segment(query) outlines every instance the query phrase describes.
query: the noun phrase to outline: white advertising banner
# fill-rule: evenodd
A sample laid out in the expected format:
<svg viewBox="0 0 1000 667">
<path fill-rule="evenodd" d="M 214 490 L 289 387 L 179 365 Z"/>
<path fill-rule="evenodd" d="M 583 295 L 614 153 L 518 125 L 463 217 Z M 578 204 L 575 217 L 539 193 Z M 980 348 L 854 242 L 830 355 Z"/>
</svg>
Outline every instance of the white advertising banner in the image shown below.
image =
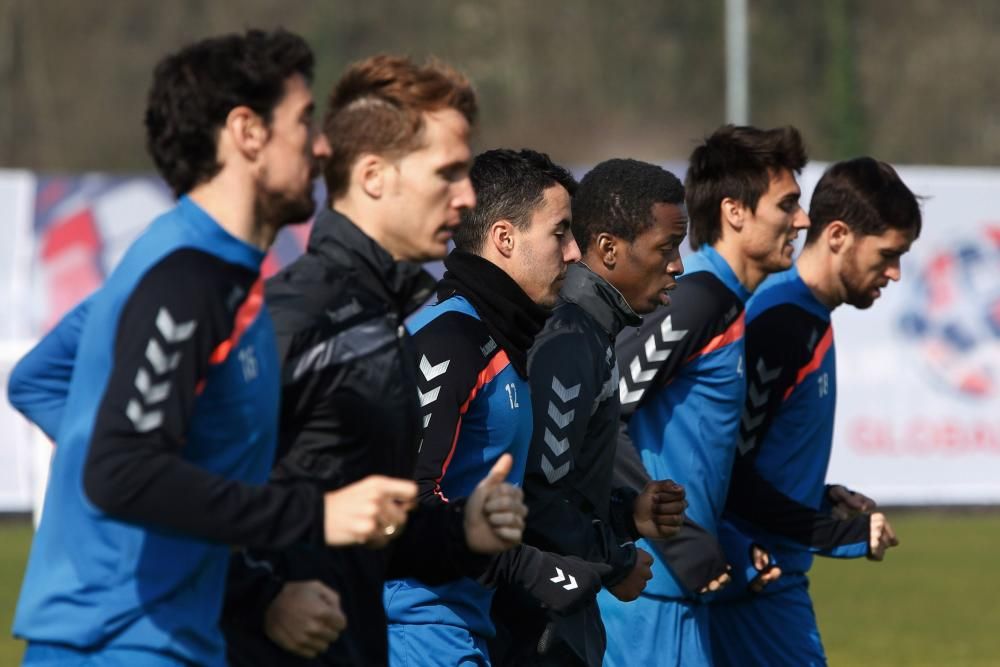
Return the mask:
<svg viewBox="0 0 1000 667">
<path fill-rule="evenodd" d="M 7 378 L 10 368 L 19 356 L 28 349 L 29 342 L 34 333 L 29 315 L 31 299 L 30 279 L 34 244 L 32 221 L 36 183 L 35 177 L 31 172 L 16 170 L 0 170 L 0 216 L 4 237 L 0 247 L 0 319 L 0 435 L 0 511 L 23 511 L 31 508 L 35 489 L 35 454 L 40 445 L 34 441 L 33 428 L 10 407 L 6 398 Z"/>
<path fill-rule="evenodd" d="M 996 205 L 1000 187 L 1000 170 L 902 167 L 897 171 L 915 194 L 922 196 L 923 230 L 909 254 L 902 259 L 902 281 L 890 285 L 871 308 L 862 312 L 847 305 L 837 309 L 833 316 L 838 374 L 836 436 L 827 480 L 855 487 L 884 504 L 1000 504 L 1000 208 Z M 803 179 L 805 203 L 822 171 L 819 167 L 808 170 Z"/>
<path fill-rule="evenodd" d="M 923 199 L 924 231 L 902 263 L 902 282 L 890 285 L 872 308 L 862 312 L 845 305 L 834 312 L 838 376 L 838 402 L 835 441 L 828 479 L 860 489 L 884 504 L 1000 504 L 1000 212 L 995 201 L 1000 189 L 1000 170 L 906 167 L 899 170 L 906 183 Z M 147 177 L 128 179 L 92 175 L 64 178 L 37 178 L 28 172 L 0 170 L 0 215 L 8 241 L 0 246 L 0 359 L 0 430 L 5 436 L 0 452 L 0 511 L 29 511 L 43 479 L 48 445 L 6 402 L 7 372 L 27 345 L 54 323 L 63 312 L 97 286 L 141 227 L 170 204 L 169 194 L 157 180 Z M 281 235 L 264 268 L 268 274 L 301 251 L 308 228 L 300 226 Z M 811 165 L 801 179 L 805 204 L 824 165 Z"/>
</svg>

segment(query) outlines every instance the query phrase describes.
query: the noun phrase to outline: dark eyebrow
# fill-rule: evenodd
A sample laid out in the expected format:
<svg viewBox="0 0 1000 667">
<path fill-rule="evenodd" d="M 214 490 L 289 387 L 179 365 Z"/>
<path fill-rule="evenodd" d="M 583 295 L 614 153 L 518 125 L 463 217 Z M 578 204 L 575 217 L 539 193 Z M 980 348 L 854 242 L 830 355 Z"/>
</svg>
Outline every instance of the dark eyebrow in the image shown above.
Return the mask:
<svg viewBox="0 0 1000 667">
<path fill-rule="evenodd" d="M 801 191 L 796 191 L 787 193 L 781 200 L 782 202 L 789 201 L 798 201 L 801 196 Z"/>
<path fill-rule="evenodd" d="M 468 171 L 471 167 L 471 161 L 467 160 L 458 160 L 453 162 L 442 165 L 437 171 L 442 174 L 458 170 Z"/>
</svg>

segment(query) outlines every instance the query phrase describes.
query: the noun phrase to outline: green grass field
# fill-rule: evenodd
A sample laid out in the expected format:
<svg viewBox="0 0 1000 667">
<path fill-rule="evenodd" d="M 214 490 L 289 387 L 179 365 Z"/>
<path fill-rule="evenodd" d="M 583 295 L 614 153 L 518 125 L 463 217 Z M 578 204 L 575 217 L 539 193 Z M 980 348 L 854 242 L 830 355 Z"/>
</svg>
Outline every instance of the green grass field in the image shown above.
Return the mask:
<svg viewBox="0 0 1000 667">
<path fill-rule="evenodd" d="M 902 544 L 882 563 L 818 559 L 813 578 L 813 596 L 830 663 L 837 666 L 977 667 L 1000 664 L 1000 512 L 896 512 L 892 519 Z M 26 522 L 0 521 L 0 626 L 9 629 L 32 531 Z M 5 637 L 0 643 L 0 666 L 17 665 L 23 649 L 21 643 Z"/>
</svg>

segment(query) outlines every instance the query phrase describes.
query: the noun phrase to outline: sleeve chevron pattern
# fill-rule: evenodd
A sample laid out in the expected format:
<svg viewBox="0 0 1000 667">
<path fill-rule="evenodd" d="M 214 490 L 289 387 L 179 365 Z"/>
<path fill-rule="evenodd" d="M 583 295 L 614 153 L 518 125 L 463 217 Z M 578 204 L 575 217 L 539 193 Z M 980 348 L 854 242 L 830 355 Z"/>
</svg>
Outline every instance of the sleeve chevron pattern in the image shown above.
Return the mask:
<svg viewBox="0 0 1000 667">
<path fill-rule="evenodd" d="M 591 356 L 589 340 L 578 334 L 568 333 L 541 339 L 532 351 L 530 371 L 534 427 L 525 476 L 526 499 L 530 509 L 525 540 L 547 551 L 573 556 L 612 566 L 601 575 L 605 586 L 615 585 L 632 568 L 636 554 L 632 540 L 617 535 L 607 518 L 608 507 L 587 512 L 580 508 L 593 505 L 586 499 L 590 490 L 578 488 L 579 477 L 586 474 L 586 464 L 580 464 L 593 408 L 614 389 L 609 382 L 602 382 L 597 364 L 580 363 L 581 351 L 588 350 L 587 357 Z"/>
</svg>

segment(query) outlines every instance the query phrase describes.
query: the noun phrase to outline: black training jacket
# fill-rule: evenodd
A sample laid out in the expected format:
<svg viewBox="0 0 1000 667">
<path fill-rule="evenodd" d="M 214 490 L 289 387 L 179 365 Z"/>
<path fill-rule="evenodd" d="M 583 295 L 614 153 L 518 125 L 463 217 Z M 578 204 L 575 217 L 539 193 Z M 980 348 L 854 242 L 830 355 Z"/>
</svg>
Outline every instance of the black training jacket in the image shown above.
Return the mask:
<svg viewBox="0 0 1000 667">
<path fill-rule="evenodd" d="M 272 478 L 276 482 L 307 480 L 328 491 L 376 474 L 412 479 L 422 426 L 416 387 L 416 358 L 403 321 L 431 296 L 436 281 L 419 266 L 397 261 L 342 214 L 326 209 L 318 215 L 304 255 L 266 282 L 266 304 L 274 321 L 283 368 L 279 447 Z M 481 573 L 487 561 L 470 553 L 465 545 L 462 521 L 463 501 L 437 507 L 420 507 L 412 512 L 403 534 L 385 550 L 300 545 L 280 552 L 242 551 L 233 555 L 223 622 L 232 665 L 387 665 L 387 629 L 382 603 L 382 584 L 389 577 L 413 576 L 429 583 L 441 583 L 468 572 Z M 263 632 L 263 613 L 285 581 L 320 579 L 339 593 L 349 628 L 321 657 L 311 661 L 300 660 L 268 641 Z"/>
</svg>

